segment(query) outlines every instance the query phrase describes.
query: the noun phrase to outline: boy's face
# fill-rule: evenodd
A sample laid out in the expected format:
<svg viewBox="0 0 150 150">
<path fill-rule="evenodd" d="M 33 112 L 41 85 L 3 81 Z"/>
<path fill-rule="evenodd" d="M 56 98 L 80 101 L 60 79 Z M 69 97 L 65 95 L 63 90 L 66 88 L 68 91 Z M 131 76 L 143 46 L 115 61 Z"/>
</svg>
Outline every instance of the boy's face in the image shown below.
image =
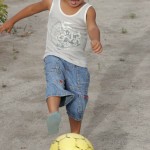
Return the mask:
<svg viewBox="0 0 150 150">
<path fill-rule="evenodd" d="M 84 3 L 84 0 L 66 0 L 68 4 L 72 7 L 77 7 L 83 3 Z"/>
</svg>

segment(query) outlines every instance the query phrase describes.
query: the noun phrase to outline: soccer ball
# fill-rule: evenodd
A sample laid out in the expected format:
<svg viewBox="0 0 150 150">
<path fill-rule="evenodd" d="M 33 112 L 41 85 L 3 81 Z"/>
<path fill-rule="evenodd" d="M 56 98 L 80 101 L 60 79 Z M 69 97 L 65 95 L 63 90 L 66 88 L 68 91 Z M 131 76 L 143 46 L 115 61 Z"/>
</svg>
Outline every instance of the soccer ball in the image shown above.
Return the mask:
<svg viewBox="0 0 150 150">
<path fill-rule="evenodd" d="M 92 145 L 89 141 L 89 140 L 82 136 L 82 135 L 74 133 L 69 133 L 62 135 L 55 139 L 51 145 L 50 148 L 50 150 L 94 150 L 93 146 Z"/>
</svg>

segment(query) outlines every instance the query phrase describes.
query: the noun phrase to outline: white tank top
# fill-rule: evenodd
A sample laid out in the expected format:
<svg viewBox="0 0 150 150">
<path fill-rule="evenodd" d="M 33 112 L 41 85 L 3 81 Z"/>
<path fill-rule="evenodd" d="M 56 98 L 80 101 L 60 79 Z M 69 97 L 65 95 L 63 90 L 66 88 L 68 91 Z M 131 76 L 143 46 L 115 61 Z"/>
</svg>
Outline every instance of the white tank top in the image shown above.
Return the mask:
<svg viewBox="0 0 150 150">
<path fill-rule="evenodd" d="M 88 9 L 91 5 L 87 3 L 80 8 L 76 13 L 72 15 L 68 15 L 64 13 L 61 9 L 61 5 L 60 4 L 61 0 L 53 0 L 49 14 L 49 16 L 47 28 L 47 33 L 46 48 L 44 56 L 44 58 L 49 55 L 53 55 L 61 58 L 65 60 L 78 66 L 85 67 L 87 67 L 87 64 L 85 54 L 85 50 L 87 39 L 87 31 L 86 18 L 86 14 Z"/>
</svg>

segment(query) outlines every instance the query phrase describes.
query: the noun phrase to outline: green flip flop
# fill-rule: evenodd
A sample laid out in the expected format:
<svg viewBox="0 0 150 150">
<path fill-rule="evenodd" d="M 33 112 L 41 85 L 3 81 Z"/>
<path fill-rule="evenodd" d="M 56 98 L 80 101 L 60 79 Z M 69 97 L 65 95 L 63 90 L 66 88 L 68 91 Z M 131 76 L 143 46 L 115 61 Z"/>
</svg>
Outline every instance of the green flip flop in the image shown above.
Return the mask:
<svg viewBox="0 0 150 150">
<path fill-rule="evenodd" d="M 61 116 L 59 112 L 56 112 L 49 114 L 47 120 L 48 134 L 52 135 L 53 134 L 57 134 L 59 131 L 59 127 L 61 120 Z"/>
</svg>

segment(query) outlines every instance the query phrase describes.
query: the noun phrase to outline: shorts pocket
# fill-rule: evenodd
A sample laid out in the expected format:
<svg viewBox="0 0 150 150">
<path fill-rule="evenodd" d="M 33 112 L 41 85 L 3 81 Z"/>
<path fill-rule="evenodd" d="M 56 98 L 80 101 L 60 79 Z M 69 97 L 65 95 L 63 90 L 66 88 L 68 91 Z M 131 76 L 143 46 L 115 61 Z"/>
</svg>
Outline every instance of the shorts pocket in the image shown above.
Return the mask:
<svg viewBox="0 0 150 150">
<path fill-rule="evenodd" d="M 58 61 L 59 63 L 59 59 L 57 57 L 53 56 L 48 56 L 44 59 L 45 65 L 45 74 L 48 75 L 52 73 L 55 73 L 60 74 L 61 72 L 60 67 Z"/>
</svg>

